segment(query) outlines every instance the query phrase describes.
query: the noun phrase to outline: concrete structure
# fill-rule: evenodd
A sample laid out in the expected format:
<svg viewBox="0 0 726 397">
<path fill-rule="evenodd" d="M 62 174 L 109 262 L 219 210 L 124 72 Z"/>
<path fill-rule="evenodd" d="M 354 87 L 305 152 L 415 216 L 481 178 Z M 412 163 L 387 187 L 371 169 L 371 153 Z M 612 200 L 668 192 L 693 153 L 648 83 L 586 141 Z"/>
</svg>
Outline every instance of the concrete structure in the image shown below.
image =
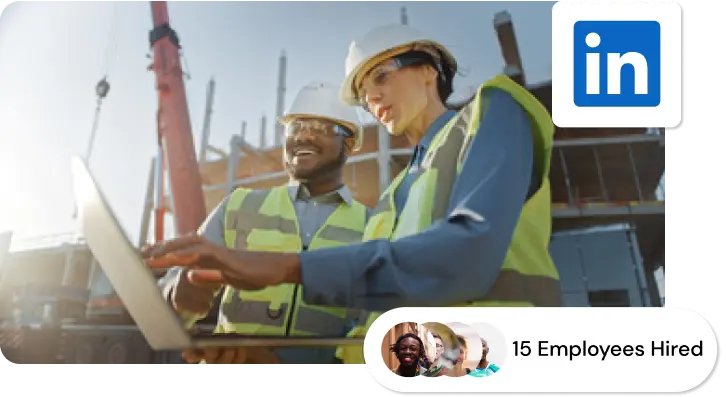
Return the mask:
<svg viewBox="0 0 726 397">
<path fill-rule="evenodd" d="M 662 181 L 664 173 L 665 139 L 663 130 L 658 128 L 590 129 L 563 129 L 557 128 L 551 167 L 553 231 L 552 254 L 563 275 L 567 305 L 603 305 L 609 301 L 601 295 L 626 294 L 629 306 L 660 305 L 661 299 L 653 273 L 664 267 L 665 196 Z M 282 165 L 282 149 L 257 150 L 238 137 L 233 140 L 228 160 L 202 165 L 206 205 L 210 211 L 233 187 L 266 188 L 286 183 L 287 177 Z M 391 137 L 380 125 L 367 125 L 362 150 L 350 158 L 343 177 L 358 200 L 369 206 L 375 206 L 380 193 L 407 164 L 412 149 L 404 137 Z M 510 15 L 505 11 L 494 16 L 494 27 L 501 46 L 505 72 L 524 85 L 526 81 Z M 551 81 L 526 87 L 551 111 Z M 619 273 L 597 272 L 598 266 L 627 266 L 632 272 Z M 579 261 L 573 261 L 573 257 L 583 244 L 601 255 L 579 254 Z M 602 285 L 592 279 L 605 274 L 612 279 Z M 597 258 L 607 258 L 604 263 L 596 264 Z M 612 299 L 613 305 L 623 303 Z"/>
<path fill-rule="evenodd" d="M 664 177 L 665 133 L 660 128 L 586 129 L 561 129 L 557 128 L 551 170 L 553 231 L 550 252 L 561 274 L 565 304 L 569 306 L 660 306 L 664 301 L 663 280 L 664 274 L 665 212 Z M 36 246 L 24 249 L 16 246 L 0 269 L 0 322 L 12 318 L 13 296 L 28 284 L 73 287 L 90 292 L 89 314 L 131 324 L 113 290 L 97 266 L 82 239 L 69 234 L 50 241 L 36 241 Z M 260 148 L 249 144 L 244 120 L 240 133 L 232 136 L 227 151 L 207 145 L 210 130 L 214 87 L 213 78 L 208 88 L 203 137 L 199 157 L 207 210 L 211 210 L 235 187 L 265 188 L 287 183 L 282 161 L 282 148 L 278 145 L 268 148 L 262 136 Z M 357 199 L 371 207 L 375 205 L 381 192 L 407 164 L 412 149 L 405 137 L 391 137 L 380 125 L 366 125 L 362 150 L 349 159 L 343 178 Z M 519 82 L 526 83 L 511 19 L 504 11 L 494 17 L 494 26 L 501 45 L 505 71 Z M 154 195 L 159 177 L 157 163 L 152 161 L 139 245 L 146 242 L 155 203 L 170 202 Z M 551 82 L 525 86 L 551 111 Z M 284 76 L 278 83 L 278 112 L 284 102 Z M 204 155 L 210 151 L 218 155 L 216 160 L 207 159 Z M 263 116 L 259 133 L 264 136 L 266 120 Z M 281 71 L 287 67 L 281 56 Z"/>
<path fill-rule="evenodd" d="M 621 305 L 626 300 L 630 306 L 659 305 L 664 299 L 654 274 L 664 270 L 664 228 L 665 210 L 662 177 L 664 173 L 665 139 L 662 129 L 627 129 L 557 129 L 550 178 L 552 186 L 553 235 L 551 253 L 562 274 L 566 304 L 571 305 Z M 94 269 L 91 256 L 81 240 L 66 236 L 63 245 L 47 242 L 45 247 L 10 253 L 0 288 L 0 318 L 9 316 L 8 303 L 12 287 L 28 282 L 94 287 L 92 295 L 95 308 L 121 305 L 112 295 L 112 289 Z M 207 145 L 215 84 L 212 78 L 208 89 L 201 153 L 214 152 L 219 159 L 203 161 L 200 166 L 208 212 L 236 187 L 265 188 L 285 183 L 288 178 L 283 168 L 281 146 L 266 148 L 264 139 L 262 149 L 249 144 L 246 139 L 246 123 L 242 121 L 242 130 L 230 139 L 230 147 L 226 151 Z M 362 150 L 350 158 L 344 172 L 344 179 L 357 199 L 371 207 L 375 205 L 381 192 L 407 164 L 412 149 L 405 137 L 391 137 L 379 124 L 366 125 Z M 511 19 L 505 11 L 494 16 L 494 26 L 501 45 L 505 68 L 511 71 L 522 70 Z M 139 246 L 147 240 L 155 188 L 154 168 L 152 164 Z M 551 84 L 547 82 L 527 87 L 551 110 Z M 284 76 L 278 83 L 278 111 L 284 91 Z M 266 120 L 263 116 L 259 134 L 264 135 Z M 626 294 L 628 299 L 600 297 Z M 281 72 L 287 65 L 282 54 Z M 518 79 L 525 81 L 523 74 Z"/>
</svg>

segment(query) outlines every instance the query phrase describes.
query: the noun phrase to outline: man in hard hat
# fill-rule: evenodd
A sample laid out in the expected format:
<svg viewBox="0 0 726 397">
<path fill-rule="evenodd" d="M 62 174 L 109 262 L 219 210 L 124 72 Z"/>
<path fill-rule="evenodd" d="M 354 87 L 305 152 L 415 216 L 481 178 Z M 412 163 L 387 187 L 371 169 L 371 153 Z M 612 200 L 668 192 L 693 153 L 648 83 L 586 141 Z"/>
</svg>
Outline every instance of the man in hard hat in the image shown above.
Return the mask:
<svg viewBox="0 0 726 397">
<path fill-rule="evenodd" d="M 364 242 L 343 247 L 272 256 L 250 250 L 239 253 L 235 260 L 216 259 L 213 263 L 228 284 L 259 287 L 288 283 L 303 284 L 305 302 L 319 304 L 336 304 L 378 312 L 405 306 L 561 306 L 561 292 L 558 273 L 548 251 L 551 228 L 549 173 L 554 127 L 546 108 L 525 89 L 502 74 L 481 85 L 472 99 L 459 109 L 447 108 L 458 64 L 448 49 L 404 24 L 377 28 L 351 44 L 346 62 L 346 77 L 340 92 L 347 104 L 363 106 L 394 135 L 405 135 L 416 146 L 409 164 L 383 193 L 365 229 Z M 173 264 L 177 247 L 159 249 L 146 262 L 154 268 Z M 345 362 L 363 362 L 361 347 L 341 350 Z M 374 312 L 366 326 L 354 329 L 350 335 L 362 335 L 377 316 Z"/>
<path fill-rule="evenodd" d="M 201 254 L 234 255 L 234 250 L 246 249 L 271 252 L 296 252 L 343 245 L 361 241 L 368 211 L 366 207 L 353 199 L 352 194 L 343 182 L 343 169 L 349 154 L 359 149 L 362 142 L 362 127 L 355 109 L 341 103 L 338 98 L 339 87 L 328 83 L 313 82 L 302 88 L 288 111 L 280 121 L 285 127 L 286 136 L 284 152 L 285 164 L 291 179 L 288 185 L 265 190 L 236 189 L 214 209 L 192 241 Z M 314 335 L 344 337 L 356 320 L 356 312 L 331 304 L 327 306 L 310 305 L 303 298 L 303 293 L 297 285 L 285 284 L 267 288 L 224 288 L 217 332 L 274 335 Z M 326 348 L 292 348 L 271 350 L 260 348 L 209 349 L 182 352 L 188 362 L 227 363 L 334 363 L 336 347 Z M 215 296 L 220 292 L 221 280 L 201 273 L 190 273 L 185 269 L 177 268 L 161 281 L 165 294 L 178 312 L 190 323 L 207 315 Z"/>
</svg>

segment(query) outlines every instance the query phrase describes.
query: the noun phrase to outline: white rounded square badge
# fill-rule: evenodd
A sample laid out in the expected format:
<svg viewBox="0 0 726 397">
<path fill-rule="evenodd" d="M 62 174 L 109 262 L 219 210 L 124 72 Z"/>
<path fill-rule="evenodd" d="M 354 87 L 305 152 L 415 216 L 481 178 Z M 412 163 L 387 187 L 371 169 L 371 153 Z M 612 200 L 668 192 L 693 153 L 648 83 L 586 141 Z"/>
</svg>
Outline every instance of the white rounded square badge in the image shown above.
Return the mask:
<svg viewBox="0 0 726 397">
<path fill-rule="evenodd" d="M 554 123 L 562 128 L 675 127 L 681 122 L 682 93 L 681 8 L 676 2 L 667 1 L 597 0 L 565 0 L 555 4 L 552 10 L 552 113 Z"/>
</svg>

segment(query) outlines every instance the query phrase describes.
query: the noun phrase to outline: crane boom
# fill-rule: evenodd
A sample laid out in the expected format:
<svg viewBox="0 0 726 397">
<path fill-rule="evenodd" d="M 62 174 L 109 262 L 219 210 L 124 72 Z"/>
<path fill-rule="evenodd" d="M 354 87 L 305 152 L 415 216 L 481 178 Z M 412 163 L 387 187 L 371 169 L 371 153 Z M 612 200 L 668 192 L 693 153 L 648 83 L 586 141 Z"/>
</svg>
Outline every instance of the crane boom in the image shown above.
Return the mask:
<svg viewBox="0 0 726 397">
<path fill-rule="evenodd" d="M 153 54 L 153 63 L 151 67 L 156 77 L 156 88 L 158 92 L 158 113 L 157 118 L 159 143 L 169 177 L 171 196 L 177 231 L 180 235 L 194 233 L 203 222 L 206 214 L 201 178 L 195 152 L 188 105 L 185 90 L 179 50 L 180 46 L 177 34 L 170 26 L 166 1 L 151 1 L 153 25 L 149 38 Z M 163 212 L 157 214 L 156 223 L 162 222 L 160 218 Z M 157 227 L 157 241 L 162 238 Z"/>
</svg>

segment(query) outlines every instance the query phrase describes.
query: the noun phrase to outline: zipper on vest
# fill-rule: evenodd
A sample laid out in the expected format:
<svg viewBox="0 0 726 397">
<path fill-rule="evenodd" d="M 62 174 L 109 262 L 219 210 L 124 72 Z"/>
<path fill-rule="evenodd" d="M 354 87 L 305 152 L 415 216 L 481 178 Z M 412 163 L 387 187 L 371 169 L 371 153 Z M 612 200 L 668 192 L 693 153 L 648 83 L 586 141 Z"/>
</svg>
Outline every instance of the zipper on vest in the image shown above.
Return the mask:
<svg viewBox="0 0 726 397">
<path fill-rule="evenodd" d="M 285 336 L 290 336 L 292 325 L 295 318 L 295 312 L 297 308 L 297 298 L 299 287 L 300 286 L 296 284 L 293 291 L 293 295 L 291 300 L 291 304 L 288 316 L 285 334 Z M 308 248 L 305 246 L 301 249 L 306 252 Z"/>
<path fill-rule="evenodd" d="M 289 312 L 287 324 L 285 334 L 285 336 L 290 336 L 292 325 L 295 318 L 295 312 L 297 308 L 297 298 L 299 287 L 297 284 L 294 288 L 291 304 L 291 308 Z"/>
</svg>

